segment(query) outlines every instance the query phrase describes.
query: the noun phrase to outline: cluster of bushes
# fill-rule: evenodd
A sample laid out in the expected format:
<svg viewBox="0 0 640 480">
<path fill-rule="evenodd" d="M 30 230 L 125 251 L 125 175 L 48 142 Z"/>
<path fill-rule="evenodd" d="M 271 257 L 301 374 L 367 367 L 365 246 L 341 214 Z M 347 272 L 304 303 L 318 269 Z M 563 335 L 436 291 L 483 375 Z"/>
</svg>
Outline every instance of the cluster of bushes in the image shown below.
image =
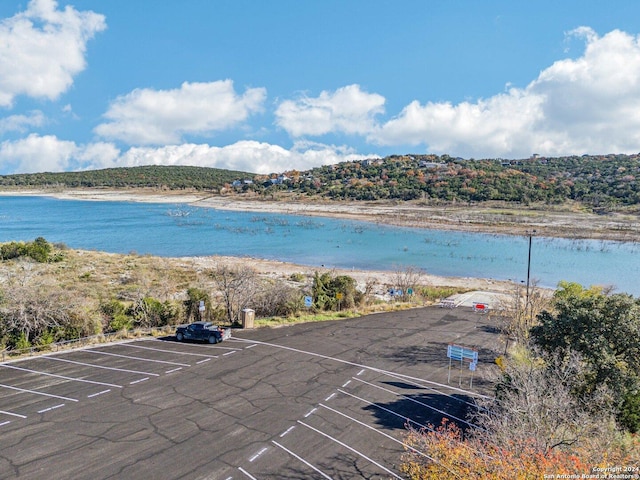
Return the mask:
<svg viewBox="0 0 640 480">
<path fill-rule="evenodd" d="M 57 261 L 61 260 L 61 255 L 52 256 L 53 246 L 47 240 L 42 237 L 38 237 L 33 242 L 8 242 L 0 245 L 0 261 L 9 260 L 23 257 L 27 257 L 37 262 L 43 263 L 53 261 Z"/>
</svg>

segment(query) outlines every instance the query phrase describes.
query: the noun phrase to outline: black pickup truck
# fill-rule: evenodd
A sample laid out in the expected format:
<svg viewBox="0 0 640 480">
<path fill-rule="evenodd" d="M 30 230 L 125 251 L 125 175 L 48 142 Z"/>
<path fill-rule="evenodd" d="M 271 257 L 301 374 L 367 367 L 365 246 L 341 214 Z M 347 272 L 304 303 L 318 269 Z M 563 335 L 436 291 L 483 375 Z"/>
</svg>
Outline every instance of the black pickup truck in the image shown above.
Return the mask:
<svg viewBox="0 0 640 480">
<path fill-rule="evenodd" d="M 178 326 L 176 329 L 176 339 L 179 341 L 189 340 L 204 341 L 214 344 L 221 342 L 231 336 L 231 329 L 223 329 L 212 324 L 211 322 L 200 321 L 184 326 Z"/>
</svg>

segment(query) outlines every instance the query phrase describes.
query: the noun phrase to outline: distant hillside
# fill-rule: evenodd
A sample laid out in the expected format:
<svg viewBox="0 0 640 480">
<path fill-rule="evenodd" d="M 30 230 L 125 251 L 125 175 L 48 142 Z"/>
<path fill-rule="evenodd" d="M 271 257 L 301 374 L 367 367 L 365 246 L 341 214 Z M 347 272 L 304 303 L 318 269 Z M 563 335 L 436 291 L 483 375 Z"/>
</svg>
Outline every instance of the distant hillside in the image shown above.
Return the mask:
<svg viewBox="0 0 640 480">
<path fill-rule="evenodd" d="M 519 160 L 504 160 L 500 159 L 470 160 L 434 155 L 404 155 L 324 166 L 305 172 L 286 172 L 277 178 L 255 177 L 252 185 L 241 184 L 235 188 L 240 191 L 254 190 L 258 192 L 284 190 L 333 199 L 366 200 L 420 200 L 431 204 L 456 202 L 475 203 L 495 201 L 519 204 L 543 203 L 560 205 L 566 202 L 578 203 L 590 210 L 610 211 L 618 209 L 637 210 L 640 205 L 640 154 L 633 155 L 579 156 L 551 158 L 535 157 Z"/>
<path fill-rule="evenodd" d="M 143 166 L 139 167 L 128 167 L 76 172 L 20 174 L 0 176 L 0 186 L 21 187 L 52 187 L 75 188 L 107 187 L 112 188 L 157 188 L 180 189 L 212 190 L 217 191 L 225 185 L 233 182 L 236 178 L 255 175 L 244 172 L 202 167 L 180 166 Z"/>
<path fill-rule="evenodd" d="M 25 174 L 0 176 L 0 187 L 50 187 L 73 188 L 83 187 L 191 189 L 232 194 L 247 194 L 273 197 L 280 193 L 294 193 L 311 197 L 338 200 L 419 200 L 428 204 L 502 202 L 525 205 L 542 203 L 560 205 L 569 202 L 593 211 L 640 211 L 640 154 L 634 155 L 578 156 L 547 158 L 536 156 L 520 160 L 486 159 L 481 160 L 454 158 L 447 155 L 395 155 L 380 159 L 371 159 L 324 166 L 305 171 L 289 171 L 278 174 L 264 175 L 202 167 L 168 166 L 131 167 L 79 172 Z"/>
</svg>

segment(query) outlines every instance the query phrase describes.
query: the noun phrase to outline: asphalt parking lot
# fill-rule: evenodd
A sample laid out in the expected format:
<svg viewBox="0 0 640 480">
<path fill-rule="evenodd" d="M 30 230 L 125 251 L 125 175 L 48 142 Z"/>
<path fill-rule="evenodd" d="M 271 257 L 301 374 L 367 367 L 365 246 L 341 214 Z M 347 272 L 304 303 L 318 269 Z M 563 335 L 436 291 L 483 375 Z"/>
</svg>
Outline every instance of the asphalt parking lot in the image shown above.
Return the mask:
<svg viewBox="0 0 640 480">
<path fill-rule="evenodd" d="M 418 427 L 439 422 L 442 417 L 461 418 L 475 395 L 490 394 L 490 386 L 482 380 L 482 371 L 504 350 L 490 316 L 477 314 L 470 308 L 447 309 L 431 307 L 346 320 L 235 332 L 233 338 L 218 345 L 175 342 L 171 339 L 145 339 L 99 346 L 0 364 L 0 478 L 57 479 L 304 479 L 403 478 L 398 469 L 406 423 Z M 478 370 L 473 374 L 466 363 L 454 362 L 450 371 L 447 344 L 455 343 L 478 351 Z"/>
</svg>

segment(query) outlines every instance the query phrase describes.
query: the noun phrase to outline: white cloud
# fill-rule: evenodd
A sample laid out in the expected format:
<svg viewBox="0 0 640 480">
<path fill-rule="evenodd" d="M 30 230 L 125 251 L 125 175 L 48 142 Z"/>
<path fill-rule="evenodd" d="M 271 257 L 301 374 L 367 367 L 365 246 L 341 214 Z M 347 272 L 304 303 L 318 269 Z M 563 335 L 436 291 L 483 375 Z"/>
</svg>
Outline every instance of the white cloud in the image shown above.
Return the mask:
<svg viewBox="0 0 640 480">
<path fill-rule="evenodd" d="M 385 98 L 377 94 L 372 94 L 362 91 L 359 85 L 354 84 L 337 89 L 335 92 L 322 91 L 317 98 L 303 97 L 296 100 L 288 100 L 281 102 L 276 111 L 276 123 L 294 137 L 298 137 L 306 135 L 322 135 L 335 132 L 342 132 L 350 134 L 366 134 L 373 128 L 375 116 L 384 112 Z"/>
<path fill-rule="evenodd" d="M 272 144 L 254 141 L 241 141 L 222 147 L 211 146 L 204 144 L 185 144 L 153 148 L 147 147 L 143 148 L 137 147 L 132 148 L 122 155 L 119 164 L 123 166 L 158 165 L 189 165 L 228 169 L 264 174 L 294 169 L 303 170 L 309 169 L 319 165 L 337 163 L 341 161 L 358 160 L 366 157 L 357 154 L 347 147 L 339 147 L 326 145 L 303 143 L 296 144 L 291 150 Z"/>
<path fill-rule="evenodd" d="M 109 122 L 97 126 L 94 132 L 105 138 L 123 141 L 130 144 L 149 145 L 174 144 L 182 142 L 182 136 L 187 134 L 204 135 L 230 128 L 244 122 L 251 114 L 261 110 L 266 96 L 266 90 L 262 88 L 248 88 L 243 95 L 236 94 L 231 79 L 206 83 L 183 83 L 179 89 L 165 90 L 137 89 L 128 94 L 118 98 L 111 104 L 105 116 Z"/>
<path fill-rule="evenodd" d="M 70 141 L 62 141 L 53 136 L 41 136 L 32 134 L 25 138 L 15 141 L 6 141 L 0 144 L 0 174 L 47 172 L 99 169 L 113 167 L 128 167 L 148 165 L 184 165 L 210 167 L 266 174 L 294 169 L 304 170 L 321 165 L 370 158 L 377 155 L 362 156 L 356 153 L 348 147 L 299 142 L 290 150 L 267 143 L 252 141 L 242 141 L 222 147 L 210 146 L 206 144 L 191 144 L 171 145 L 160 147 L 133 147 L 122 153 L 114 144 L 101 142 L 79 145 Z"/>
<path fill-rule="evenodd" d="M 80 12 L 68 5 L 62 10 L 57 10 L 58 4 L 53 0 L 31 0 L 26 10 L 0 22 L 0 106 L 9 107 L 17 95 L 25 95 L 38 98 L 55 99 L 72 85 L 74 76 L 86 68 L 85 56 L 87 43 L 96 33 L 106 29 L 105 17 L 90 11 Z"/>
<path fill-rule="evenodd" d="M 560 60 L 542 71 L 538 77 L 523 89 L 513 88 L 490 98 L 456 104 L 412 102 L 396 117 L 369 133 L 368 141 L 382 145 L 424 145 L 431 151 L 479 158 L 497 156 L 524 157 L 534 152 L 547 155 L 590 153 L 631 153 L 640 151 L 640 38 L 617 30 L 600 37 L 589 27 L 581 27 L 567 34 L 584 39 L 586 47 L 580 58 Z"/>
<path fill-rule="evenodd" d="M 68 168 L 73 155 L 77 150 L 75 143 L 70 141 L 60 141 L 54 136 L 40 136 L 36 134 L 32 134 L 25 138 L 15 141 L 6 141 L 0 144 L 0 165 L 6 166 L 2 170 L 13 172 L 26 173 L 63 171 Z"/>
<path fill-rule="evenodd" d="M 0 135 L 12 131 L 24 133 L 29 127 L 38 127 L 43 125 L 45 121 L 44 113 L 36 110 L 28 113 L 27 115 L 12 115 L 4 118 L 0 118 Z"/>
<path fill-rule="evenodd" d="M 63 171 L 85 169 L 97 169 L 117 166 L 120 152 L 114 145 L 105 143 L 94 143 L 87 145 L 78 145 L 72 141 L 63 141 L 52 135 L 41 136 L 36 134 L 30 134 L 28 137 L 13 141 L 6 141 L 0 144 L 0 173 L 6 174 L 19 173 L 59 172 Z"/>
</svg>

